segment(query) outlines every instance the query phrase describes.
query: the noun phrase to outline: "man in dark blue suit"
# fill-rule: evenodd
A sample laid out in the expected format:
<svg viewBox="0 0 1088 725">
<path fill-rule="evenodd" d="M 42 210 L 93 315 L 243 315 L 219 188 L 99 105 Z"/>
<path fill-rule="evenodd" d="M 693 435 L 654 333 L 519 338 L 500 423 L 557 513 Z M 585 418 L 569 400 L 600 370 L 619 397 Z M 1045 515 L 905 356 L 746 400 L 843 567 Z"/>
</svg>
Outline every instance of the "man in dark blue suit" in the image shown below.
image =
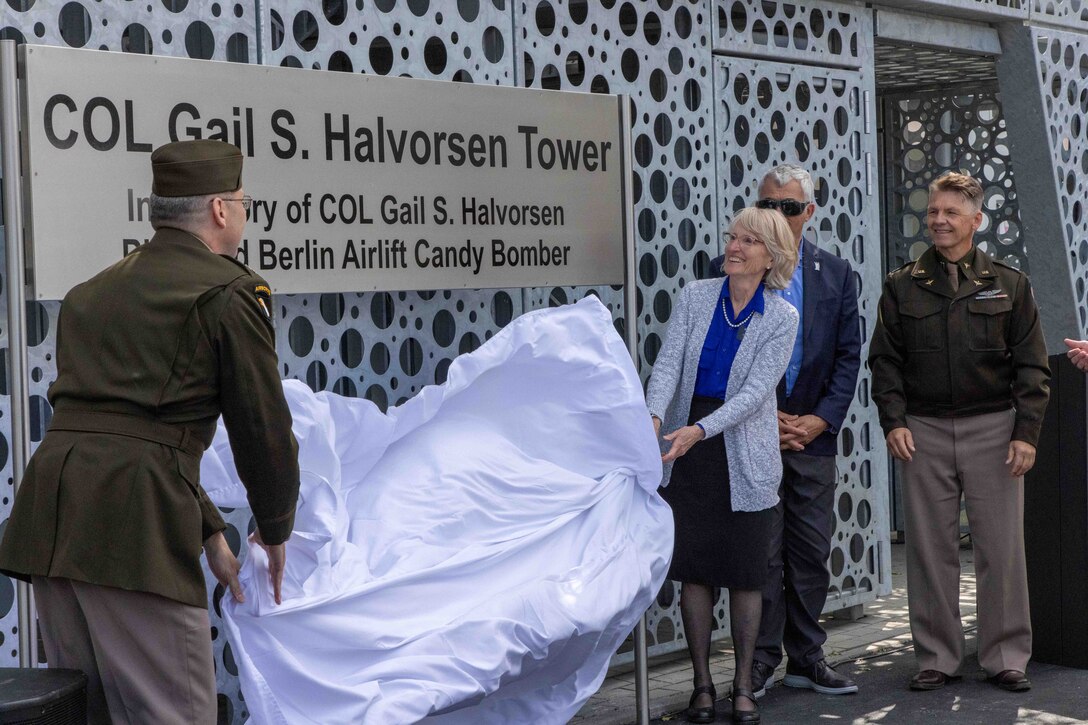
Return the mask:
<svg viewBox="0 0 1088 725">
<path fill-rule="evenodd" d="M 780 293 L 799 311 L 801 319 L 790 364 L 777 390 L 780 439 L 784 469 L 771 544 L 770 570 L 763 594 L 763 610 L 752 678 L 752 688 L 758 698 L 770 686 L 784 646 L 788 659 L 784 684 L 828 694 L 857 693 L 857 685 L 827 665 L 822 647 L 827 637 L 818 620 L 826 600 L 830 576 L 827 566 L 832 531 L 837 474 L 836 463 L 838 433 L 854 396 L 859 371 L 861 342 L 855 274 L 847 261 L 821 250 L 803 237 L 805 226 L 816 210 L 813 181 L 806 170 L 786 163 L 772 169 L 762 180 L 756 206 L 782 210 L 800 247 L 800 260 L 789 287 Z M 711 262 L 713 276 L 722 276 L 722 256 Z"/>
</svg>

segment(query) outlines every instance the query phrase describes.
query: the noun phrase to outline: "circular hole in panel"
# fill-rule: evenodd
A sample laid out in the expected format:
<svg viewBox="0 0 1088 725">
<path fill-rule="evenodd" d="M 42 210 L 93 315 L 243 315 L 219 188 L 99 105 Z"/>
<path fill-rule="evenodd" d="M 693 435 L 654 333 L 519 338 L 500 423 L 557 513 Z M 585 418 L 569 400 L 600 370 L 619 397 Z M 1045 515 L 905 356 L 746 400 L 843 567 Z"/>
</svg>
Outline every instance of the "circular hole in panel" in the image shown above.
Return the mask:
<svg viewBox="0 0 1088 725">
<path fill-rule="evenodd" d="M 656 280 L 658 268 L 657 261 L 653 254 L 649 253 L 644 253 L 640 259 L 639 264 L 639 276 L 641 281 L 644 286 L 649 287 L 653 285 Z M 1088 242 L 1086 242 L 1084 247 L 1088 248 Z"/>
<path fill-rule="evenodd" d="M 327 21 L 334 25 L 339 25 L 343 23 L 346 17 L 347 3 L 342 0 L 322 0 L 322 6 L 323 14 Z"/>
<path fill-rule="evenodd" d="M 667 322 L 671 314 L 671 296 L 666 290 L 659 290 L 654 297 L 654 302 L 653 306 L 655 319 L 660 323 Z"/>
<path fill-rule="evenodd" d="M 420 342 L 414 338 L 409 337 L 404 340 L 401 345 L 398 358 L 401 370 L 410 377 L 417 375 L 422 368 L 423 360 L 423 351 Z"/>
<path fill-rule="evenodd" d="M 505 51 L 504 40 L 500 31 L 495 26 L 490 26 L 483 32 L 483 42 L 485 58 L 492 63 L 498 63 L 502 58 Z"/>
<path fill-rule="evenodd" d="M 330 57 L 328 64 L 328 70 L 340 72 L 353 72 L 353 65 L 349 56 L 344 51 L 336 50 Z"/>
<path fill-rule="evenodd" d="M 633 36 L 637 30 L 638 24 L 638 15 L 633 5 L 629 2 L 624 2 L 620 7 L 618 15 L 619 26 L 623 34 L 629 37 Z"/>
<path fill-rule="evenodd" d="M 621 58 L 621 69 L 624 79 L 632 83 L 636 81 L 639 76 L 640 70 L 640 63 L 638 53 L 633 49 L 629 48 L 623 51 Z"/>
<path fill-rule="evenodd" d="M 567 12 L 572 21 L 578 24 L 582 24 L 586 21 L 588 14 L 588 0 L 570 0 L 567 4 Z"/>
<path fill-rule="evenodd" d="M 664 172 L 659 169 L 650 174 L 649 189 L 652 199 L 657 203 L 661 203 L 667 198 L 668 192 L 668 183 Z"/>
<path fill-rule="evenodd" d="M 729 20 L 734 32 L 738 33 L 742 33 L 746 30 L 748 21 L 747 13 L 747 9 L 744 3 L 740 0 L 735 0 L 730 7 L 729 14 Z"/>
<path fill-rule="evenodd" d="M 907 151 L 903 161 L 905 168 L 912 173 L 920 173 L 926 166 L 926 155 L 921 149 L 915 148 Z"/>
<path fill-rule="evenodd" d="M 122 34 L 121 47 L 122 52 L 145 54 L 152 54 L 153 52 L 151 35 L 144 26 L 138 23 L 133 23 L 126 27 Z"/>
<path fill-rule="evenodd" d="M 661 103 L 665 98 L 668 92 L 668 81 L 665 73 L 662 69 L 658 68 L 652 71 L 649 78 L 649 92 L 654 101 Z"/>
<path fill-rule="evenodd" d="M 377 36 L 371 42 L 368 53 L 369 60 L 372 70 L 379 75 L 386 75 L 391 71 L 394 60 L 394 56 L 391 44 L 384 36 Z"/>
<path fill-rule="evenodd" d="M 479 0 L 457 0 L 457 5 L 459 14 L 466 22 L 471 23 L 476 20 L 479 13 Z"/>
<path fill-rule="evenodd" d="M 651 46 L 655 45 L 659 42 L 661 35 L 661 22 L 659 16 L 652 11 L 647 14 L 643 20 L 643 31 L 645 39 Z"/>
<path fill-rule="evenodd" d="M 362 336 L 360 332 L 353 328 L 348 328 L 342 333 L 339 345 L 339 352 L 340 360 L 347 368 L 354 368 L 361 364 L 364 354 L 364 344 Z"/>
<path fill-rule="evenodd" d="M 424 60 L 427 68 L 433 75 L 439 75 L 443 73 L 447 64 L 447 54 L 445 44 L 440 38 L 433 36 L 426 41 L 424 48 Z"/>
<path fill-rule="evenodd" d="M 513 319 L 513 301 L 510 295 L 506 292 L 501 290 L 496 292 L 491 301 L 491 314 L 494 324 L 500 327 L 506 326 Z"/>
<path fill-rule="evenodd" d="M 840 494 L 838 501 L 838 516 L 841 521 L 849 521 L 853 512 L 853 503 L 849 492 L 844 492 Z"/>
<path fill-rule="evenodd" d="M 661 270 L 669 278 L 675 277 L 679 270 L 680 264 L 679 254 L 674 246 L 666 246 L 661 253 Z"/>
<path fill-rule="evenodd" d="M 249 63 L 249 37 L 243 33 L 234 33 L 228 39 L 226 45 L 226 58 L 228 62 L 243 63 Z"/>
<path fill-rule="evenodd" d="M 297 13 L 293 21 L 292 28 L 293 37 L 298 45 L 303 49 L 310 52 L 316 48 L 319 38 L 319 27 L 316 19 L 313 14 L 304 10 Z"/>
<path fill-rule="evenodd" d="M 555 28 L 556 18 L 554 9 L 550 0 L 543 0 L 537 4 L 535 11 L 535 21 L 538 31 L 542 36 L 547 37 L 551 35 Z"/>
<path fill-rule="evenodd" d="M 90 36 L 91 21 L 90 16 L 84 6 L 78 2 L 67 2 L 61 9 L 58 20 L 61 38 L 71 47 L 80 48 L 85 46 Z"/>
<path fill-rule="evenodd" d="M 679 244 L 684 251 L 691 251 L 695 245 L 697 234 L 695 225 L 690 218 L 683 218 L 679 224 L 677 236 Z"/>
<path fill-rule="evenodd" d="M 312 361 L 308 367 L 305 378 L 305 382 L 313 391 L 318 392 L 326 389 L 328 382 L 328 371 L 325 365 L 320 361 Z"/>
<path fill-rule="evenodd" d="M 565 64 L 565 70 L 568 81 L 573 86 L 581 86 L 584 79 L 585 73 L 585 63 L 581 54 L 576 51 L 571 51 L 567 56 Z"/>
</svg>

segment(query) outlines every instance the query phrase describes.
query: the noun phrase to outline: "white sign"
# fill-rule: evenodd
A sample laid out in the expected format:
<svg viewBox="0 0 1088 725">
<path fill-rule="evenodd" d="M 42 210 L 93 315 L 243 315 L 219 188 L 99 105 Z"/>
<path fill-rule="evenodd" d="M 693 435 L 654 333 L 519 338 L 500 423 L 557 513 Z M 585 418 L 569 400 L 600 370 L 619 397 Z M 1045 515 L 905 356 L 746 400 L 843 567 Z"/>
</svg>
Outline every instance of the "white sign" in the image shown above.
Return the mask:
<svg viewBox="0 0 1088 725">
<path fill-rule="evenodd" d="M 613 284 L 623 283 L 625 141 L 617 96 L 539 91 L 25 45 L 25 138 L 28 159 L 29 215 L 34 293 L 38 299 L 60 299 L 72 287 L 149 240 L 153 232 L 147 218 L 151 182 L 150 151 L 168 141 L 211 137 L 237 145 L 244 155 L 244 191 L 255 198 L 239 258 L 267 279 L 277 293 Z"/>
</svg>

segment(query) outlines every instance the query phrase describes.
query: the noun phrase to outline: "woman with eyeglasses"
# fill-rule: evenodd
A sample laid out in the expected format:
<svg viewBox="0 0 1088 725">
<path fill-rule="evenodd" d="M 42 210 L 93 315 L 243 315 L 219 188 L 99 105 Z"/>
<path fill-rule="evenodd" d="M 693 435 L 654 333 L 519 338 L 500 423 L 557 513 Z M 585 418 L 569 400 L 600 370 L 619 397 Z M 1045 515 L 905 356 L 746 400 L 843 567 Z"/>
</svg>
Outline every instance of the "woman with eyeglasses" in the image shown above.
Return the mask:
<svg viewBox="0 0 1088 725">
<path fill-rule="evenodd" d="M 782 471 L 777 420 L 775 389 L 789 362 L 798 323 L 797 311 L 776 293 L 787 286 L 798 259 L 787 220 L 776 210 L 745 208 L 736 215 L 727 236 L 722 279 L 693 281 L 678 296 L 648 387 L 647 404 L 662 442 L 664 473 L 662 495 L 673 508 L 676 544 L 668 578 L 681 581 L 681 612 L 694 672 L 694 688 L 687 712 L 688 722 L 714 722 L 716 692 L 710 676 L 709 655 L 716 587 L 729 589 L 731 631 L 736 665 L 731 697 L 733 723 L 759 723 L 760 717 L 750 681 L 761 612 L 761 591 L 768 569 L 770 527 Z"/>
</svg>

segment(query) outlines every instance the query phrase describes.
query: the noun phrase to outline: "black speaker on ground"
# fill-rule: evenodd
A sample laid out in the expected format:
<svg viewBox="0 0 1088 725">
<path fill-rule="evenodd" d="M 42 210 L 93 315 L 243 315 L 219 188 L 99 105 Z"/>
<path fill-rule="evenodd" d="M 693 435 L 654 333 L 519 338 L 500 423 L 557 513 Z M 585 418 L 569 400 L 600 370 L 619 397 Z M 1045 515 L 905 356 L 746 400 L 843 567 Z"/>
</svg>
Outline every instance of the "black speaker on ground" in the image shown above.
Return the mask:
<svg viewBox="0 0 1088 725">
<path fill-rule="evenodd" d="M 0 668 L 0 722 L 4 725 L 83 725 L 86 721 L 86 676 L 82 671 L 58 669 L 30 669 Z"/>
<path fill-rule="evenodd" d="M 1038 448 L 1036 464 L 1025 480 L 1025 535 L 1033 640 L 1033 659 L 1040 662 L 1079 668 L 1088 668 L 1088 549 L 1088 382 L 1086 374 L 1073 366 L 1064 354 L 1049 357 L 1052 374 L 1050 399 Z"/>
</svg>

